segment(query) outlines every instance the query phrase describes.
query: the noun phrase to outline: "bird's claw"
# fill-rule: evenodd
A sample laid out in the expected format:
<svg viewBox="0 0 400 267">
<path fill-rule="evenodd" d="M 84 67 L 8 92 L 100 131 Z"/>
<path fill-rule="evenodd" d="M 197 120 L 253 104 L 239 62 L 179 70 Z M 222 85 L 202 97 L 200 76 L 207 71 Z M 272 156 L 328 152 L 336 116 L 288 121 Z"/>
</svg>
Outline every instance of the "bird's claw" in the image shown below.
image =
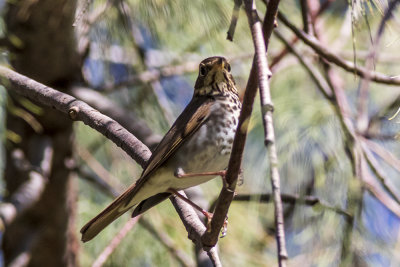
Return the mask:
<svg viewBox="0 0 400 267">
<path fill-rule="evenodd" d="M 223 226 L 221 230 L 221 234 L 220 238 L 222 238 L 226 236 L 227 235 L 228 221 L 228 215 L 225 219 Z"/>
<path fill-rule="evenodd" d="M 180 167 L 176 169 L 174 173 L 174 176 L 178 178 L 182 178 L 185 174 L 185 173 L 182 168 L 181 169 Z"/>
</svg>

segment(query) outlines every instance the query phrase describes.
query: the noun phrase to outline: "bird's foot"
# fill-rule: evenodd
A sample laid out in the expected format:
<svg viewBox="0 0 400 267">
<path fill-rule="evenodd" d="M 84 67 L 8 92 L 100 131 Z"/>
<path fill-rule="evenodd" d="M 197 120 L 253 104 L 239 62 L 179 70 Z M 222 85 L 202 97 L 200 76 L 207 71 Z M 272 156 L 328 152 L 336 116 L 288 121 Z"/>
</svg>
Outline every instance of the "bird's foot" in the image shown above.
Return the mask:
<svg viewBox="0 0 400 267">
<path fill-rule="evenodd" d="M 221 230 L 221 234 L 220 238 L 222 238 L 226 236 L 227 235 L 228 221 L 228 216 L 225 217 L 227 218 L 225 218 L 223 226 Z"/>
<path fill-rule="evenodd" d="M 202 213 L 207 219 L 206 227 L 207 231 L 210 231 L 211 229 L 211 222 L 213 215 L 213 213 L 211 213 L 203 209 L 199 206 L 186 197 L 179 193 L 177 190 L 171 188 L 167 190 L 169 191 L 168 192 L 172 193 L 177 197 L 181 199 L 190 205 L 194 208 Z"/>
</svg>

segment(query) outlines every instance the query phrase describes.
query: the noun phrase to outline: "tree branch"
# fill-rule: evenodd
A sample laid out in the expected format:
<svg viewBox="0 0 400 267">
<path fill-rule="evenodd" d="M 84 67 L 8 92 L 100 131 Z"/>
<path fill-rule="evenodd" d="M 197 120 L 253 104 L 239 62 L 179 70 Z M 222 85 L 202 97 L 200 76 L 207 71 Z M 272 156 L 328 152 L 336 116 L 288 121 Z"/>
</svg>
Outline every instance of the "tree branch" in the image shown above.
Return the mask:
<svg viewBox="0 0 400 267">
<path fill-rule="evenodd" d="M 243 155 L 244 146 L 246 141 L 248 127 L 254 101 L 257 91 L 257 75 L 256 71 L 255 60 L 253 60 L 253 64 L 250 73 L 243 100 L 241 113 L 240 113 L 238 125 L 233 144 L 232 151 L 226 175 L 227 186 L 222 188 L 218 198 L 213 218 L 212 218 L 210 231 L 204 233 L 202 239 L 203 247 L 213 248 L 217 242 L 219 233 L 224 223 L 231 203 L 234 197 L 237 180 L 240 172 L 240 168 Z"/>
<path fill-rule="evenodd" d="M 369 71 L 365 77 L 361 80 L 358 92 L 357 103 L 357 109 L 356 124 L 358 132 L 365 132 L 368 128 L 369 123 L 368 116 L 369 85 L 371 78 L 368 73 L 373 70 L 375 63 L 375 59 L 379 51 L 379 44 L 385 28 L 386 23 L 391 17 L 397 5 L 400 1 L 398 0 L 392 0 L 389 4 L 381 21 L 378 28 L 369 50 L 367 56 L 365 64 L 365 69 Z"/>
<path fill-rule="evenodd" d="M 125 224 L 121 230 L 114 237 L 109 244 L 100 254 L 97 258 L 92 265 L 92 267 L 102 267 L 108 258 L 118 246 L 127 234 L 136 224 L 140 218 L 142 216 L 138 216 L 134 218 L 130 218 Z"/>
<path fill-rule="evenodd" d="M 35 151 L 34 159 L 27 160 L 22 150 L 17 149 L 13 151 L 11 160 L 21 172 L 28 172 L 26 181 L 20 185 L 18 189 L 10 196 L 6 198 L 7 201 L 0 204 L 1 229 L 3 229 L 12 223 L 18 215 L 34 205 L 41 197 L 47 183 L 49 173 L 50 174 L 53 155 L 52 143 L 49 137 L 36 138 L 36 142 L 32 146 L 32 151 Z"/>
<path fill-rule="evenodd" d="M 314 206 L 319 205 L 324 209 L 330 210 L 347 217 L 353 217 L 348 212 L 340 208 L 331 206 L 325 203 L 315 196 L 308 196 L 310 195 L 303 196 L 288 194 L 281 194 L 281 198 L 284 203 L 293 205 L 298 204 L 302 204 L 310 206 Z M 271 202 L 272 198 L 271 194 L 267 193 L 268 194 L 240 194 L 235 197 L 234 201 L 236 202 L 257 201 L 264 203 L 268 203 Z"/>
<path fill-rule="evenodd" d="M 184 201 L 177 197 L 173 195 L 171 196 L 172 202 L 184 225 L 188 233 L 188 238 L 198 245 L 203 247 L 204 250 L 206 250 L 209 257 L 213 263 L 214 266 L 222 266 L 215 246 L 210 246 L 205 247 L 203 239 L 204 235 L 207 233 L 206 228 L 203 223 L 199 220 L 197 215 L 195 211 L 192 206 L 188 205 L 183 205 Z M 179 191 L 180 195 L 186 196 L 183 191 Z M 219 227 L 217 234 L 219 233 Z"/>
<path fill-rule="evenodd" d="M 18 73 L 4 66 L 0 66 L 0 84 L 4 85 L 7 89 L 16 91 L 19 94 L 28 98 L 33 101 L 37 102 L 44 106 L 51 107 L 65 114 L 68 114 L 71 119 L 83 121 L 87 125 L 101 133 L 120 147 L 137 162 L 144 168 L 151 155 L 151 151 L 139 140 L 119 124 L 110 118 L 102 114 L 85 103 L 71 96 L 44 85 Z M 173 199 L 174 208 L 179 208 L 179 215 L 184 219 L 191 217 L 191 221 L 183 221 L 190 234 L 198 225 L 202 223 L 194 211 L 195 217 L 188 211 L 188 205 Z M 211 249 L 208 254 L 212 261 L 218 266 L 220 263 L 216 249 Z M 196 235 L 196 242 L 200 242 L 200 236 Z"/>
<path fill-rule="evenodd" d="M 400 85 L 400 77 L 396 76 L 391 77 L 381 73 L 374 71 L 370 71 L 363 67 L 355 66 L 354 63 L 345 60 L 338 56 L 337 57 L 337 53 L 332 52 L 326 47 L 322 44 L 314 37 L 307 34 L 300 30 L 289 21 L 283 14 L 279 12 L 278 15 L 279 20 L 286 26 L 298 37 L 306 44 L 312 48 L 316 53 L 328 61 L 340 67 L 349 72 L 354 73 L 358 75 L 363 78 L 368 77 L 374 82 L 386 84 L 391 85 Z"/>
<path fill-rule="evenodd" d="M 53 108 L 69 116 L 72 120 L 81 121 L 87 125 L 101 133 L 120 147 L 129 155 L 143 167 L 144 167 L 151 154 L 150 150 L 139 140 L 118 123 L 110 118 L 102 114 L 84 102 L 77 99 L 67 94 L 61 92 L 37 82 L 6 67 L 0 65 L 0 77 L 4 78 L 0 79 L 0 83 L 7 88 L 15 91 L 19 94 L 39 103 L 44 106 Z M 10 89 L 10 82 L 13 86 Z"/>
<path fill-rule="evenodd" d="M 151 129 L 148 127 L 147 123 L 138 117 L 132 112 L 125 109 L 119 106 L 108 98 L 95 90 L 83 87 L 73 87 L 71 90 L 71 94 L 81 100 L 100 111 L 102 113 L 108 116 L 117 121 L 130 132 L 134 135 L 140 140 L 147 146 L 154 149 L 158 144 L 161 140 L 162 136 L 153 133 Z"/>
<path fill-rule="evenodd" d="M 269 41 L 273 30 L 275 26 L 275 22 L 280 0 L 270 0 L 267 5 L 267 9 L 262 29 L 257 13 L 254 1 L 245 1 L 245 7 L 251 29 L 256 54 L 258 78 L 260 93 L 260 99 L 264 132 L 264 142 L 267 149 L 270 166 L 270 177 L 273 195 L 275 212 L 274 211 L 275 219 L 276 235 L 278 254 L 278 262 L 279 266 L 286 266 L 286 261 L 288 257 L 286 248 L 283 211 L 280 188 L 280 177 L 278 167 L 278 160 L 275 142 L 275 132 L 273 124 L 273 115 L 274 107 L 272 102 L 269 84 L 269 80 L 271 73 L 268 67 L 266 54 L 268 50 Z"/>
</svg>

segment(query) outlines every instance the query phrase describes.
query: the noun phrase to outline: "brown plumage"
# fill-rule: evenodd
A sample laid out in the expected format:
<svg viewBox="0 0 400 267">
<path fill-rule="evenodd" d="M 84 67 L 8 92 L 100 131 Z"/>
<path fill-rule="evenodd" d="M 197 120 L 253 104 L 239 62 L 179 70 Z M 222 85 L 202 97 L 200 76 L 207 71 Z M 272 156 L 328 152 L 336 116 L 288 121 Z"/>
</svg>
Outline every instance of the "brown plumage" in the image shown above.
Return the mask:
<svg viewBox="0 0 400 267">
<path fill-rule="evenodd" d="M 240 103 L 238 99 L 238 93 L 232 76 L 230 72 L 230 66 L 224 57 L 212 57 L 201 61 L 199 68 L 199 74 L 195 87 L 193 98 L 169 130 L 155 150 L 140 178 L 98 215 L 90 221 L 81 229 L 82 241 L 89 241 L 109 224 L 132 207 L 137 205 L 132 215 L 133 217 L 140 214 L 169 197 L 168 189 L 180 190 L 203 183 L 214 177 L 199 176 L 188 178 L 177 178 L 174 174 L 179 167 L 187 173 L 197 173 L 209 171 L 220 171 L 227 167 L 232 142 L 240 110 Z"/>
</svg>

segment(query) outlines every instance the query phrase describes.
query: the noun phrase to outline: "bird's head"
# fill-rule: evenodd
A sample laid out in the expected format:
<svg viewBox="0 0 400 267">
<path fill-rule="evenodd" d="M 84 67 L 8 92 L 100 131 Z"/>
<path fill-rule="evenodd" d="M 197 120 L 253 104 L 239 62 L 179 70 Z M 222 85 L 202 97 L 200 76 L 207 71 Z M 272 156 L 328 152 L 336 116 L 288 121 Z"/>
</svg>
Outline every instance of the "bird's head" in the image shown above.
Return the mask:
<svg viewBox="0 0 400 267">
<path fill-rule="evenodd" d="M 238 92 L 235 86 L 235 82 L 233 77 L 231 73 L 231 67 L 227 60 L 223 57 L 215 56 L 204 59 L 199 65 L 199 72 L 197 80 L 195 85 L 194 96 L 222 96 L 233 93 L 237 95 Z"/>
</svg>

